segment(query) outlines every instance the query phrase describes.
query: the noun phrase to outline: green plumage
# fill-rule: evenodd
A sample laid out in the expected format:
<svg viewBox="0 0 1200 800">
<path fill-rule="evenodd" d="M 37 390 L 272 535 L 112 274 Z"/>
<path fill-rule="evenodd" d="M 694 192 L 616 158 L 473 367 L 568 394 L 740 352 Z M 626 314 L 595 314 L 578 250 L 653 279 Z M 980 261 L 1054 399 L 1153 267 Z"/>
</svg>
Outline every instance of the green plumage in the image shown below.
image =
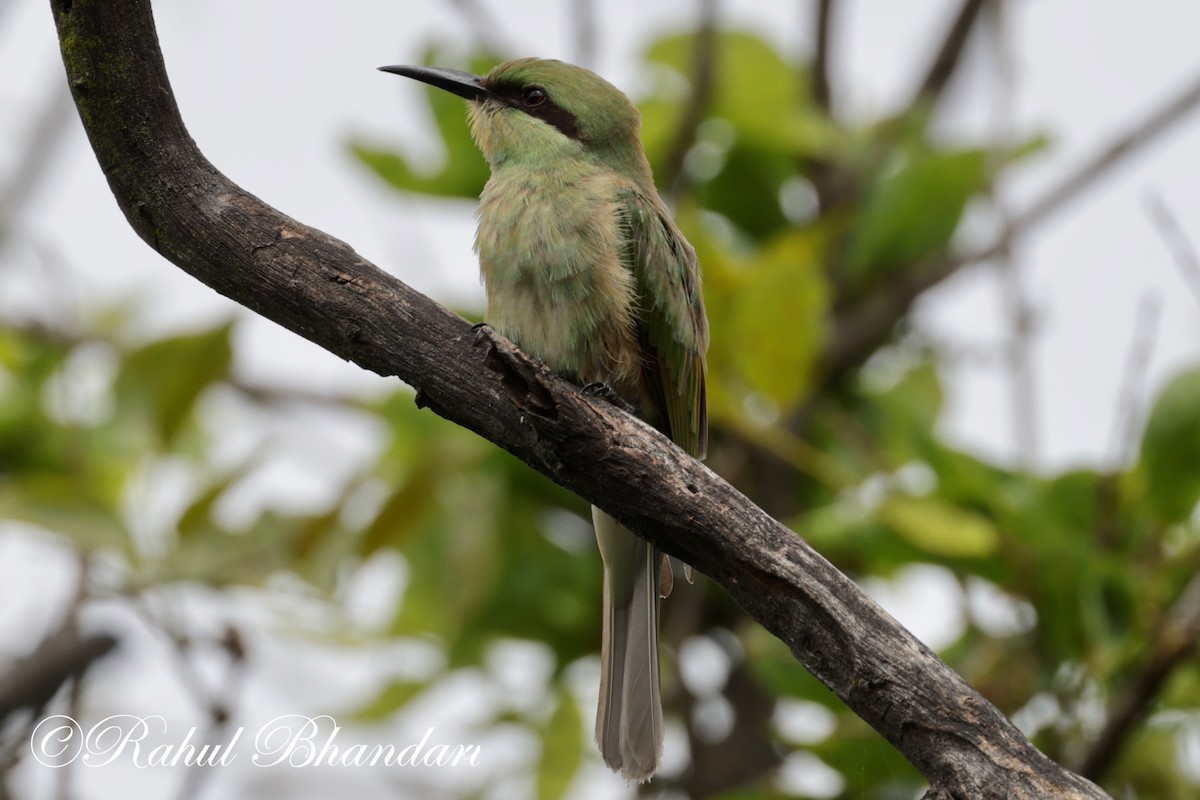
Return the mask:
<svg viewBox="0 0 1200 800">
<path fill-rule="evenodd" d="M 707 416 L 704 355 L 708 345 L 708 329 L 702 301 L 699 273 L 694 252 L 670 219 L 656 194 L 648 196 L 640 192 L 620 193 L 622 220 L 625 225 L 626 249 L 622 262 L 634 274 L 642 311 L 637 321 L 643 357 L 648 362 L 646 379 L 655 405 L 666 418 L 665 432 L 686 451 L 698 458 L 704 458 L 707 450 Z"/>
<path fill-rule="evenodd" d="M 622 92 L 589 71 L 553 60 L 523 59 L 500 65 L 483 78 L 451 70 L 417 67 L 388 67 L 383 69 L 430 83 L 469 99 L 470 130 L 493 171 L 480 200 L 476 248 L 488 297 L 487 322 L 560 374 L 579 383 L 605 383 L 689 453 L 703 458 L 707 443 L 705 367 L 708 333 L 696 256 L 657 195 L 640 140 L 640 113 Z M 597 538 L 605 565 L 602 677 L 596 736 L 606 763 L 630 780 L 647 781 L 658 768 L 663 735 L 657 652 L 657 630 L 660 586 L 669 587 L 661 554 L 598 509 L 592 509 Z"/>
<path fill-rule="evenodd" d="M 472 131 L 493 172 L 481 198 L 476 246 L 489 299 L 487 319 L 496 329 L 547 362 L 553 369 L 580 382 L 606 382 L 688 452 L 703 458 L 707 438 L 704 355 L 709 340 L 696 256 L 658 196 L 639 138 L 640 114 L 623 94 L 591 72 L 555 61 L 524 59 L 498 66 L 482 81 L 489 89 L 517 96 L 523 87 L 540 86 L 553 104 L 575 120 L 579 136 L 571 138 L 543 119 L 501 103 L 472 103 Z"/>
</svg>

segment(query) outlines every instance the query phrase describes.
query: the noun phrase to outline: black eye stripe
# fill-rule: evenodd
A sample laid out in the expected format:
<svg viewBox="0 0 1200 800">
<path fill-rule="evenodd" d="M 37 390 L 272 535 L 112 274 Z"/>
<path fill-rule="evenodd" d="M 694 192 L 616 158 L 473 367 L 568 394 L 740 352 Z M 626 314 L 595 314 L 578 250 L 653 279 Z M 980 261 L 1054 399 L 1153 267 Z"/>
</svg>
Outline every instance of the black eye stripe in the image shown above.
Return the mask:
<svg viewBox="0 0 1200 800">
<path fill-rule="evenodd" d="M 507 84 L 489 87 L 493 94 L 508 105 L 552 125 L 569 138 L 579 141 L 582 137 L 577 117 L 556 104 L 550 92 L 540 86 L 532 84 Z"/>
</svg>

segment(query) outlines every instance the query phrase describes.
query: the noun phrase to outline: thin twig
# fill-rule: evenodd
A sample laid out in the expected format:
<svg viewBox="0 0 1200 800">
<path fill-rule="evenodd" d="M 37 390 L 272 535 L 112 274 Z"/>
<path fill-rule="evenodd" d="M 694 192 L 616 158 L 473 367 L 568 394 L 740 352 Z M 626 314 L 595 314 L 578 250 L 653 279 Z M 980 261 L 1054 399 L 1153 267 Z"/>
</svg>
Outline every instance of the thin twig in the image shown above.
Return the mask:
<svg viewBox="0 0 1200 800">
<path fill-rule="evenodd" d="M 1135 320 L 1133 337 L 1130 344 L 1117 399 L 1109 450 L 1110 454 L 1110 472 L 1115 475 L 1120 472 L 1132 457 L 1138 438 L 1141 399 L 1145 390 L 1147 373 L 1155 345 L 1161 311 L 1161 298 L 1157 292 L 1146 290 L 1139 303 Z"/>
<path fill-rule="evenodd" d="M 1077 770 L 1079 774 L 1092 780 L 1099 780 L 1114 763 L 1135 725 L 1149 709 L 1176 668 L 1187 660 L 1196 651 L 1200 633 L 1200 575 L 1196 575 L 1189 583 L 1169 610 L 1156 638 L 1150 657 L 1132 678 L 1114 703 L 1106 725 L 1083 758 Z"/>
<path fill-rule="evenodd" d="M 668 188 L 671 205 L 676 207 L 686 188 L 687 182 L 684 167 L 687 155 L 695 141 L 696 135 L 711 99 L 715 80 L 717 0 L 699 0 L 698 22 L 691 80 L 691 95 L 680 117 L 679 127 L 661 172 L 662 185 Z"/>
<path fill-rule="evenodd" d="M 1172 212 L 1157 193 L 1152 193 L 1146 198 L 1147 210 L 1152 222 L 1169 249 L 1182 276 L 1198 303 L 1200 303 L 1200 255 L 1188 238 Z"/>
<path fill-rule="evenodd" d="M 1200 103 L 1200 75 L 1182 93 L 1111 142 L 1021 214 L 989 245 L 964 255 L 943 255 L 930 260 L 925 266 L 897 279 L 886 292 L 878 292 L 861 305 L 836 319 L 831 345 L 822 358 L 826 373 L 831 378 L 836 378 L 863 361 L 890 337 L 893 328 L 909 310 L 916 298 L 965 266 L 994 258 L 1019 238 L 1045 221 L 1129 156 L 1146 146 Z"/>
<path fill-rule="evenodd" d="M 1018 457 L 1025 467 L 1032 467 L 1037 461 L 1039 441 L 1035 381 L 1032 353 L 1032 343 L 1035 323 L 1033 309 L 1022 285 L 1021 275 L 1013 257 L 1013 249 L 1010 242 L 997 255 L 995 260 L 1001 276 L 1001 291 L 1011 326 L 1011 335 L 1006 352 L 1011 381 L 1014 426 Z M 1005 7 L 1001 2 L 987 3 L 984 19 L 992 35 L 997 83 L 993 106 L 993 140 L 1008 141 L 1013 139 L 1012 124 L 1015 114 L 1015 72 Z M 1004 229 L 1011 226 L 1011 215 L 1000 194 L 998 186 L 992 185 L 988 193 L 993 208 Z"/>
<path fill-rule="evenodd" d="M 92 554 L 86 551 L 79 551 L 76 556 L 78 564 L 75 587 L 66 623 L 74 634 L 78 636 L 78 624 L 82 608 L 91 596 Z M 83 688 L 82 673 L 70 677 L 68 685 L 66 714 L 74 720 L 80 719 L 83 700 Z M 59 800 L 69 800 L 73 795 L 72 787 L 77 769 L 65 768 L 59 770 L 56 783 Z"/>
<path fill-rule="evenodd" d="M 1183 92 L 1112 142 L 1067 179 L 1032 205 L 1014 221 L 1010 235 L 1021 232 L 1048 216 L 1074 197 L 1125 158 L 1152 140 L 1200 104 L 1200 77 L 1196 77 Z"/>
<path fill-rule="evenodd" d="M 220 640 L 215 643 L 228 655 L 229 663 L 219 696 L 214 693 L 213 707 L 222 710 L 220 714 L 214 713 L 201 741 L 201 752 L 208 746 L 213 753 L 223 740 L 233 718 L 232 710 L 241 691 L 245 676 L 247 662 L 243 638 L 234 625 L 227 625 Z M 190 766 L 176 800 L 193 800 L 201 795 L 204 783 L 211 777 L 212 771 L 202 764 L 197 763 Z"/>
<path fill-rule="evenodd" d="M 1109 469 L 1102 477 L 1096 499 L 1096 527 L 1094 535 L 1095 546 L 1109 548 L 1116 547 L 1122 535 L 1120 513 L 1124 488 L 1123 468 L 1132 461 L 1137 447 L 1141 413 L 1141 402 L 1157 333 L 1161 307 L 1159 295 L 1153 291 L 1145 291 L 1139 304 L 1132 338 L 1116 401 L 1110 443 Z"/>
<path fill-rule="evenodd" d="M 830 57 L 829 52 L 834 0 L 818 0 L 815 26 L 816 30 L 816 47 L 811 69 L 811 89 L 815 105 L 827 113 L 831 112 L 833 104 L 829 74 Z"/>
<path fill-rule="evenodd" d="M 133 606 L 149 628 L 161 634 L 167 641 L 170 646 L 169 650 L 176 664 L 178 677 L 197 705 L 201 708 L 214 720 L 222 719 L 228 716 L 228 709 L 224 708 L 214 692 L 209 689 L 203 677 L 193 664 L 191 652 L 194 638 L 186 634 L 154 612 L 147 604 L 144 596 L 135 596 Z"/>
<path fill-rule="evenodd" d="M 117 645 L 117 640 L 109 634 L 81 635 L 78 623 L 80 610 L 90 596 L 91 559 L 87 553 L 79 553 L 78 558 L 79 569 L 71 601 L 58 628 L 46 636 L 32 654 L 12 666 L 6 674 L 0 677 L 0 723 L 19 709 L 31 709 L 36 716 L 64 685 L 70 685 L 74 696 L 78 693 L 80 683 L 79 679 L 94 661 L 104 656 Z"/>
<path fill-rule="evenodd" d="M 30 655 L 12 666 L 0 680 L 0 722 L 19 710 L 28 709 L 37 714 L 68 681 L 86 671 L 94 661 L 104 656 L 116 646 L 117 640 L 109 634 L 80 635 L 71 621 L 53 633 L 46 637 Z"/>
<path fill-rule="evenodd" d="M 811 102 L 833 121 L 837 121 L 834 111 L 835 102 L 830 74 L 834 8 L 834 0 L 817 0 L 815 19 L 815 51 L 812 58 L 807 89 L 812 98 L 801 98 Z M 797 168 L 809 178 L 816 193 L 818 213 L 822 215 L 855 194 L 858 183 L 858 171 L 830 157 L 813 154 L 798 161 Z M 845 249 L 842 244 L 830 251 L 829 274 L 836 276 L 842 274 L 839 268 Z"/>
<path fill-rule="evenodd" d="M 937 52 L 906 106 L 897 114 L 885 120 L 870 144 L 866 157 L 859 167 L 862 175 L 881 174 L 895 154 L 896 148 L 913 119 L 923 123 L 932 114 L 963 59 L 969 37 L 987 0 L 965 0 L 949 27 Z M 840 310 L 846 297 L 846 285 L 842 283 L 844 248 L 836 248 L 831 258 L 835 292 L 835 310 Z M 838 183 L 825 173 L 826 169 L 818 163 L 814 180 L 823 210 L 830 207 L 829 199 L 836 196 L 836 192 L 830 189 Z"/>
<path fill-rule="evenodd" d="M 950 27 L 938 52 L 913 96 L 908 107 L 910 111 L 916 108 L 936 101 L 941 95 L 955 73 L 965 51 L 967 42 L 982 9 L 989 0 L 964 0 L 963 4 Z"/>
<path fill-rule="evenodd" d="M 934 111 L 946 88 L 960 66 L 966 51 L 966 45 L 977 21 L 981 18 L 981 11 L 989 0 L 963 0 L 963 4 L 946 32 L 942 43 L 922 79 L 914 90 L 911 99 L 901 112 L 886 120 L 872 144 L 870 155 L 866 163 L 866 174 L 872 174 L 883 170 L 888 161 L 894 154 L 894 148 L 913 119 L 924 120 Z"/>
<path fill-rule="evenodd" d="M 233 710 L 243 683 L 246 655 L 242 637 L 234 626 L 226 625 L 221 637 L 210 642 L 225 652 L 229 659 L 229 665 L 219 686 L 210 689 L 193 662 L 193 648 L 198 639 L 185 633 L 153 611 L 147 604 L 144 596 L 134 596 L 132 605 L 148 627 L 161 633 L 168 641 L 179 679 L 197 704 L 208 716 L 208 725 L 201 739 L 201 750 L 218 746 L 233 717 Z M 177 800 L 190 800 L 200 795 L 204 782 L 211 777 L 211 771 L 202 764 L 191 765 L 180 788 Z"/>
</svg>

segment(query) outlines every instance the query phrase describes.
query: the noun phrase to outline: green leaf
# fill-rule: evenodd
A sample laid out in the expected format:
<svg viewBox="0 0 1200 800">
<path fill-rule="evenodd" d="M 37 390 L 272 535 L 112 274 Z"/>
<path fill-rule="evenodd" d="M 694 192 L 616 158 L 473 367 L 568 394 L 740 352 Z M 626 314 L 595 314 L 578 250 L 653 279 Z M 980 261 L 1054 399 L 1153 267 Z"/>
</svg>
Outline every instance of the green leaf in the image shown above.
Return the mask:
<svg viewBox="0 0 1200 800">
<path fill-rule="evenodd" d="M 149 413 L 153 427 L 162 442 L 171 442 L 189 417 L 197 400 L 206 389 L 228 375 L 232 361 L 231 322 L 211 330 L 159 340 L 132 351 L 124 359 L 115 384 L 118 406 L 128 418 L 135 419 Z"/>
<path fill-rule="evenodd" d="M 537 774 L 537 797 L 541 800 L 556 800 L 565 796 L 581 764 L 585 742 L 582 735 L 583 721 L 577 704 L 569 691 L 561 691 L 559 695 L 559 704 L 543 732 L 542 741 L 542 755 Z"/>
<path fill-rule="evenodd" d="M 786 60 L 762 38 L 744 31 L 728 30 L 718 32 L 715 43 L 717 68 L 714 73 L 712 91 L 707 108 L 709 116 L 725 119 L 734 125 L 739 135 L 759 147 L 794 154 L 809 153 L 823 149 L 830 140 L 830 132 L 822 116 L 815 111 L 809 99 L 804 71 Z M 671 68 L 676 74 L 653 73 L 652 97 L 674 101 L 680 108 L 687 100 L 686 94 L 678 91 L 678 75 L 689 77 L 694 74 L 696 34 L 686 33 L 666 37 L 655 42 L 646 53 L 646 61 Z M 677 129 L 679 114 L 676 110 L 673 125 L 660 126 L 664 129 Z M 646 144 L 660 144 L 651 138 Z"/>
<path fill-rule="evenodd" d="M 803 70 L 785 60 L 766 41 L 743 31 L 717 33 L 714 58 L 717 65 L 703 110 L 704 118 L 685 163 L 697 198 L 709 209 L 727 218 L 741 231 L 760 241 L 790 226 L 782 207 L 781 191 L 785 183 L 796 176 L 797 159 L 826 155 L 838 140 L 838 134 L 826 115 L 811 105 Z M 651 91 L 639 105 L 643 118 L 642 139 L 658 180 L 669 179 L 665 168 L 668 157 L 675 157 L 682 129 L 694 89 L 681 90 L 693 76 L 697 35 L 690 33 L 663 38 L 650 47 L 646 57 L 653 68 L 649 73 Z"/>
<path fill-rule="evenodd" d="M 51 532 L 71 538 L 82 550 L 108 549 L 123 555 L 131 562 L 136 556 L 133 543 L 110 498 L 97 498 L 92 492 L 97 488 L 88 484 L 81 485 L 75 477 L 33 473 L 0 481 L 0 519 L 18 520 L 37 525 Z"/>
<path fill-rule="evenodd" d="M 898 379 L 883 388 L 866 388 L 866 394 L 872 402 L 869 415 L 865 415 L 885 452 L 891 457 L 891 463 L 899 465 L 916 458 L 924 458 L 935 445 L 934 429 L 943 405 L 943 392 L 936 362 L 927 358 L 907 368 Z M 893 350 L 888 352 L 894 357 L 898 357 Z"/>
<path fill-rule="evenodd" d="M 1024 537 L 1036 548 L 1076 549 L 1079 542 L 1094 537 L 1102 522 L 1099 515 L 1105 509 L 1103 477 L 1094 470 L 1079 469 L 1063 473 L 1046 482 L 1030 500 L 1028 508 L 1036 519 L 1029 520 L 1030 524 L 1019 526 Z M 1047 550 L 1041 551 L 1048 556 Z"/>
<path fill-rule="evenodd" d="M 849 248 L 846 269 L 852 277 L 861 278 L 908 266 L 946 246 L 957 228 L 969 200 L 986 186 L 988 178 L 987 155 L 983 150 L 975 149 L 957 152 L 915 155 L 894 174 L 882 180 L 871 193 L 865 203 Z"/>
<path fill-rule="evenodd" d="M 730 376 L 739 375 L 747 389 L 765 395 L 782 411 L 790 410 L 802 399 L 810 384 L 812 367 L 824 340 L 829 291 L 820 262 L 821 249 L 810 231 L 791 231 L 765 246 L 753 260 L 739 267 L 737 294 L 713 298 L 711 319 L 721 332 L 710 355 L 712 372 L 728 381 Z"/>
<path fill-rule="evenodd" d="M 999 148 L 994 154 L 998 162 L 996 166 L 1008 166 L 1012 164 L 1043 153 L 1051 147 L 1052 143 L 1051 137 L 1043 132 L 1031 136 L 1026 139 L 1015 142 Z"/>
<path fill-rule="evenodd" d="M 414 470 L 413 474 L 393 491 L 376 516 L 361 536 L 360 551 L 364 556 L 386 546 L 402 548 L 407 537 L 427 515 L 434 504 L 434 498 L 438 484 L 444 480 L 437 465 L 431 465 L 429 469 Z"/>
<path fill-rule="evenodd" d="M 1140 468 L 1145 476 L 1149 501 L 1164 522 L 1178 522 L 1187 519 L 1200 501 L 1200 368 L 1178 376 L 1165 387 L 1152 408 L 1141 443 Z"/>
<path fill-rule="evenodd" d="M 414 167 L 408 160 L 393 150 L 385 147 L 368 144 L 362 141 L 352 141 L 348 146 L 354 156 L 394 188 L 404 191 L 434 196 L 477 199 L 488 177 L 487 165 L 472 143 L 470 151 L 458 143 L 447 143 L 448 154 L 447 159 L 440 169 L 433 171 Z"/>
<path fill-rule="evenodd" d="M 181 540 L 202 536 L 221 530 L 213 516 L 216 505 L 232 487 L 244 478 L 259 462 L 259 458 L 252 458 L 218 477 L 196 495 L 182 512 L 176 524 L 176 531 Z"/>
<path fill-rule="evenodd" d="M 934 497 L 893 496 L 883 503 L 877 514 L 881 521 L 911 544 L 933 555 L 954 558 L 984 558 L 993 554 L 999 545 L 1000 536 L 992 522 L 980 515 Z"/>
<path fill-rule="evenodd" d="M 728 151 L 723 168 L 703 189 L 702 198 L 707 208 L 726 217 L 741 231 L 757 239 L 761 239 L 790 226 L 780 203 L 780 192 L 784 182 L 795 175 L 793 158 L 778 152 L 738 145 Z"/>
</svg>

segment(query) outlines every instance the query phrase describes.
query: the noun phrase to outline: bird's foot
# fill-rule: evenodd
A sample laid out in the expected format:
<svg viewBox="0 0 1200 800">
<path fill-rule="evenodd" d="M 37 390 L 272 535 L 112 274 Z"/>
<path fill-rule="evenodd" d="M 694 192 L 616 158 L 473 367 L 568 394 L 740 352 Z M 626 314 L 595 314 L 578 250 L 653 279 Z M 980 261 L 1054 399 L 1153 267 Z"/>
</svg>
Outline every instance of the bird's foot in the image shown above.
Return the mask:
<svg viewBox="0 0 1200 800">
<path fill-rule="evenodd" d="M 487 322 L 477 322 L 470 327 L 474 334 L 474 344 L 477 346 L 491 339 L 491 335 L 493 330 Z"/>
<path fill-rule="evenodd" d="M 605 383 L 601 382 L 593 382 L 582 387 L 581 391 L 585 396 L 601 398 L 607 401 L 611 404 L 630 414 L 636 415 L 637 411 L 635 407 L 626 402 L 612 387 Z"/>
</svg>

